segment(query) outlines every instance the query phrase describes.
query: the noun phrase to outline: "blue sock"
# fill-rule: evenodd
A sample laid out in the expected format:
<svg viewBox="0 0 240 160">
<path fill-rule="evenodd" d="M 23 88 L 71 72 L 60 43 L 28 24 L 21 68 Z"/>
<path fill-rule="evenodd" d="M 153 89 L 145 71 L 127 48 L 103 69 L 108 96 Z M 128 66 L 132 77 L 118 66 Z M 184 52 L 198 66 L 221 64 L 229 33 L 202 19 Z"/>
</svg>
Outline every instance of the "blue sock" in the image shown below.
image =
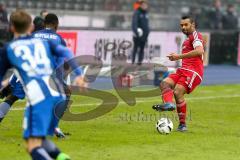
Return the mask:
<svg viewBox="0 0 240 160">
<path fill-rule="evenodd" d="M 60 155 L 61 151 L 57 148 L 55 144 L 49 140 L 45 140 L 47 139 L 43 140 L 42 147 L 43 148 L 45 149 L 48 154 L 49 154 L 51 158 L 55 159 Z"/>
<path fill-rule="evenodd" d="M 31 153 L 32 160 L 53 160 L 49 155 L 44 148 L 40 147 L 36 147 L 38 148 L 33 149 Z"/>
</svg>

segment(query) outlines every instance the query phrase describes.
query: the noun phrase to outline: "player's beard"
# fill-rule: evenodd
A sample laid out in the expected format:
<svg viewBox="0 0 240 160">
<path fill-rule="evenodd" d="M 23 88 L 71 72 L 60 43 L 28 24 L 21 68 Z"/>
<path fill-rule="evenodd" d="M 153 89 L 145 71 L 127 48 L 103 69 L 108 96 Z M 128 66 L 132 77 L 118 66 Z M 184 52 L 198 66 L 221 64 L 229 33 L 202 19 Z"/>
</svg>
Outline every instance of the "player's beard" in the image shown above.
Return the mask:
<svg viewBox="0 0 240 160">
<path fill-rule="evenodd" d="M 192 25 L 190 28 L 186 29 L 182 29 L 182 32 L 187 36 L 191 35 L 193 33 L 192 29 Z"/>
<path fill-rule="evenodd" d="M 187 31 L 186 29 L 181 31 L 187 36 L 189 36 L 188 30 Z"/>
</svg>

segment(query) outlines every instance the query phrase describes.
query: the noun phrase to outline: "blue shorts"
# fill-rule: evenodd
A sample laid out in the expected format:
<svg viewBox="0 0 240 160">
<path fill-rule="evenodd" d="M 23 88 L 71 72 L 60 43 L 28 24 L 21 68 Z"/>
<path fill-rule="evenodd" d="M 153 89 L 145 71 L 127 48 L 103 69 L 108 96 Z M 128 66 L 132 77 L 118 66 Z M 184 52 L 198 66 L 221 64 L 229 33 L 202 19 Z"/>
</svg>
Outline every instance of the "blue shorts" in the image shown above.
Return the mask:
<svg viewBox="0 0 240 160">
<path fill-rule="evenodd" d="M 48 98 L 41 102 L 37 104 L 32 106 L 28 106 L 25 111 L 24 121 L 23 124 L 24 132 L 23 136 L 25 140 L 31 137 L 37 137 L 44 138 L 48 136 L 53 136 L 55 128 L 56 128 L 59 122 L 59 119 L 55 114 L 56 107 L 60 107 L 62 103 L 63 101 L 64 103 L 65 98 L 61 97 L 48 97 Z"/>
<path fill-rule="evenodd" d="M 11 88 L 12 95 L 18 98 L 19 99 L 24 99 L 25 97 L 25 92 L 24 92 L 22 84 L 20 82 L 14 74 L 10 79 L 9 81 Z"/>
</svg>

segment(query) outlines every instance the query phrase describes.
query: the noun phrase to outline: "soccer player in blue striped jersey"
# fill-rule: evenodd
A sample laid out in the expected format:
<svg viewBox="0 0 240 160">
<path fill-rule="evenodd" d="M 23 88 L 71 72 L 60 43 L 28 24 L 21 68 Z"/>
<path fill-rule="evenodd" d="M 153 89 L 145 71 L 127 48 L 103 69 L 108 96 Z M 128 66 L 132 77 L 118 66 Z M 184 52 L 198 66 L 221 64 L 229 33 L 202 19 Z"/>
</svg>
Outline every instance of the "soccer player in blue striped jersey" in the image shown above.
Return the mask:
<svg viewBox="0 0 240 160">
<path fill-rule="evenodd" d="M 12 13 L 10 17 L 11 29 L 14 34 L 15 40 L 5 46 L 0 56 L 0 83 L 4 75 L 9 68 L 13 67 L 24 88 L 24 90 L 28 100 L 24 118 L 24 131 L 23 136 L 27 144 L 27 149 L 33 160 L 50 160 L 54 159 L 61 160 L 68 160 L 71 158 L 60 151 L 51 141 L 47 140 L 47 136 L 52 136 L 53 132 L 59 120 L 54 115 L 54 110 L 65 98 L 61 91 L 62 86 L 57 81 L 56 77 L 52 76 L 56 64 L 53 55 L 60 57 L 65 57 L 69 59 L 73 57 L 73 53 L 65 47 L 61 45 L 57 45 L 47 41 L 32 37 L 27 35 L 31 29 L 31 25 L 32 21 L 31 16 L 24 11 L 19 10 Z M 77 76 L 74 83 L 81 87 L 85 85 L 79 69 L 75 70 Z M 69 64 L 73 69 L 77 68 L 77 64 L 73 62 Z"/>
<path fill-rule="evenodd" d="M 58 28 L 59 22 L 58 18 L 55 14 L 51 13 L 50 13 L 45 17 L 44 21 L 45 29 L 40 30 L 33 33 L 32 36 L 36 38 L 40 38 L 44 40 L 49 41 L 54 44 L 58 45 L 59 44 L 65 46 L 66 46 L 66 44 L 62 37 L 58 34 L 56 32 Z M 10 109 L 13 104 L 19 99 L 24 99 L 25 95 L 24 91 L 19 81 L 16 77 L 17 76 L 13 76 L 10 78 L 9 85 L 12 93 L 11 95 L 5 94 L 6 98 L 5 101 L 0 104 L 0 120 L 1 122 Z M 61 66 L 63 66 L 65 59 L 66 58 L 61 57 L 57 57 L 55 56 L 54 58 L 56 62 L 56 67 L 59 67 L 58 74 L 57 74 L 60 81 L 64 86 L 64 90 L 67 97 L 66 103 L 67 102 L 68 102 L 70 98 L 70 91 L 68 87 L 63 81 L 63 75 L 64 71 Z M 55 130 L 55 135 L 59 138 L 64 138 L 65 134 L 61 131 L 61 129 L 57 127 Z M 58 111 L 63 113 L 58 113 L 59 117 L 63 116 L 64 112 L 69 104 L 65 103 L 67 104 L 62 108 L 64 109 L 58 109 L 60 110 Z"/>
<path fill-rule="evenodd" d="M 60 44 L 64 46 L 66 46 L 66 42 L 64 40 L 60 35 L 56 33 L 59 25 L 59 21 L 57 15 L 56 15 L 52 13 L 48 13 L 45 18 L 44 21 L 44 23 L 45 29 L 37 31 L 32 34 L 32 36 L 36 38 L 40 38 L 44 40 L 49 41 L 54 44 Z M 69 87 L 65 84 L 63 78 L 64 80 L 63 74 L 64 76 L 64 70 L 62 66 L 64 65 L 65 59 L 66 58 L 60 57 L 54 57 L 56 62 L 56 66 L 58 69 L 57 76 L 62 84 L 63 84 L 65 93 L 67 98 L 66 97 L 66 102 L 68 102 L 69 102 L 70 98 L 70 92 L 71 94 Z M 58 126 L 55 130 L 55 135 L 60 138 L 64 138 L 65 136 L 65 135 Z M 64 112 L 67 108 L 68 104 L 66 103 L 66 106 L 65 104 L 61 110 L 60 108 L 58 112 L 62 112 L 60 113 L 58 113 L 60 119 L 63 116 Z"/>
</svg>

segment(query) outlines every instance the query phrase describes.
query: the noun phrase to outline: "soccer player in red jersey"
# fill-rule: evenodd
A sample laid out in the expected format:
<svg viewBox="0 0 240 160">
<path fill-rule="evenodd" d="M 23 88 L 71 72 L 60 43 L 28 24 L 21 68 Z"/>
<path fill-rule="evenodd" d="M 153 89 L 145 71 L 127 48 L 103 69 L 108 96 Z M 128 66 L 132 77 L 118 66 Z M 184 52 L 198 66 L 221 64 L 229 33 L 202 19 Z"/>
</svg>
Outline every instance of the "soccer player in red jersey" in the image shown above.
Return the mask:
<svg viewBox="0 0 240 160">
<path fill-rule="evenodd" d="M 171 111 L 175 110 L 177 105 L 177 110 L 179 118 L 180 123 L 177 131 L 183 131 L 181 132 L 187 131 L 186 122 L 186 110 L 187 104 L 184 97 L 185 94 L 189 94 L 202 82 L 204 70 L 203 61 L 204 48 L 204 44 L 203 39 L 201 33 L 197 32 L 195 22 L 193 18 L 189 16 L 184 16 L 181 20 L 180 25 L 182 31 L 187 37 L 182 46 L 182 54 L 171 53 L 168 57 L 170 61 L 175 61 L 182 60 L 182 67 L 177 69 L 176 73 L 169 75 L 169 77 L 163 80 L 164 81 L 160 84 L 160 88 L 162 93 L 163 104 L 158 105 L 154 105 L 153 108 L 158 111 Z M 175 102 L 173 101 L 173 97 L 175 98 Z"/>
</svg>

